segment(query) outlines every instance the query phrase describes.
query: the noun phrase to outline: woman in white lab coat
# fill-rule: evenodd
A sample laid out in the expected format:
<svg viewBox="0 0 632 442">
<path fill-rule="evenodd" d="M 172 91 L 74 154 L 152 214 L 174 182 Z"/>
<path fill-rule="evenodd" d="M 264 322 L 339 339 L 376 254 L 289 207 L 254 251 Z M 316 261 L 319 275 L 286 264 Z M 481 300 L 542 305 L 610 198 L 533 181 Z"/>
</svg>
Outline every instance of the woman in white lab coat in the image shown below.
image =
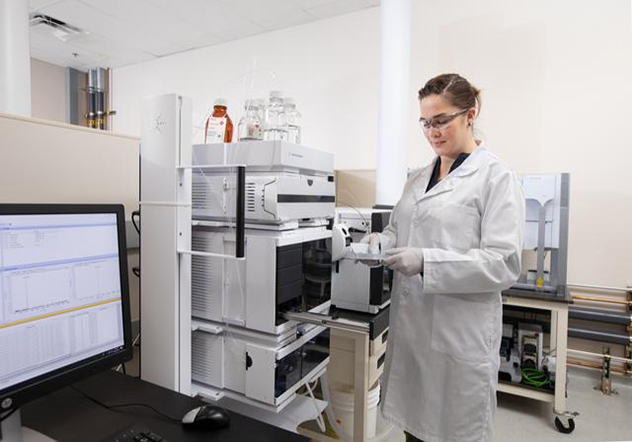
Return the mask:
<svg viewBox="0 0 632 442">
<path fill-rule="evenodd" d="M 379 248 L 390 256 L 383 263 L 396 272 L 392 297 L 389 338 L 381 404 L 383 415 L 406 432 L 408 441 L 442 442 L 489 441 L 493 439 L 493 417 L 496 406 L 496 391 L 502 324 L 501 290 L 509 287 L 519 278 L 525 206 L 523 194 L 517 177 L 473 135 L 473 124 L 480 108 L 479 91 L 458 74 L 444 74 L 432 79 L 419 91 L 421 128 L 437 156 L 431 164 L 411 175 L 392 214 L 390 224 L 382 234 L 372 234 L 363 239 L 374 252 Z"/>
</svg>

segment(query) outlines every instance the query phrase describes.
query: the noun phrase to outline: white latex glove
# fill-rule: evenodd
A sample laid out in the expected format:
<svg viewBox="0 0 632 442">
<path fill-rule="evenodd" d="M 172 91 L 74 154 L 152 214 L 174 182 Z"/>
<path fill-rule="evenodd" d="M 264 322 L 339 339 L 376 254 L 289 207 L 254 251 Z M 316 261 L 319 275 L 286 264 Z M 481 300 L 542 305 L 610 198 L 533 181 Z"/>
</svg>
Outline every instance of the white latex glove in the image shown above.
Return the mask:
<svg viewBox="0 0 632 442">
<path fill-rule="evenodd" d="M 375 254 L 380 253 L 380 235 L 377 233 L 370 233 L 372 234 L 365 235 L 360 241 L 361 244 L 369 244 L 369 253 Z"/>
<path fill-rule="evenodd" d="M 423 269 L 423 252 L 421 248 L 401 247 L 403 248 L 395 248 L 387 250 L 384 254 L 389 255 L 383 262 L 383 264 L 392 270 L 397 271 L 408 277 L 410 277 L 421 273 Z"/>
</svg>

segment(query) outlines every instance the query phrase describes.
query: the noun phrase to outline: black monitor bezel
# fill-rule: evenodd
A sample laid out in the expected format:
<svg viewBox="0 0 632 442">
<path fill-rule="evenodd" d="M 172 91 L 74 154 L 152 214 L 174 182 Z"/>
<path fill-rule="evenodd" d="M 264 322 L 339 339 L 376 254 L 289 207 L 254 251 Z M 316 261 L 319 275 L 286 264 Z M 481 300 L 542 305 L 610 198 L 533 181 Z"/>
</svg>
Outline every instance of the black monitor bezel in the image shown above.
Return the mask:
<svg viewBox="0 0 632 442">
<path fill-rule="evenodd" d="M 126 241 L 125 230 L 125 217 L 124 206 L 119 204 L 0 204 L 0 215 L 94 214 L 116 214 L 117 222 L 121 296 L 123 315 L 124 347 L 110 354 L 100 354 L 12 386 L 0 391 L 0 413 L 18 408 L 30 401 L 76 382 L 90 376 L 131 360 L 133 355 L 131 328 L 131 320 Z"/>
</svg>

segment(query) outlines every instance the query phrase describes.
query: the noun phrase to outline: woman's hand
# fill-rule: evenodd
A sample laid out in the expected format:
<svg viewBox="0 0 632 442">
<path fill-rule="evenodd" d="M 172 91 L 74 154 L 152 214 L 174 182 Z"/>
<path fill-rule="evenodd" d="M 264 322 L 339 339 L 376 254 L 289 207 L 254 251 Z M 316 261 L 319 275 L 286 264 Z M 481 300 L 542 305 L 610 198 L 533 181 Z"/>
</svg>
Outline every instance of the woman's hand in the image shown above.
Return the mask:
<svg viewBox="0 0 632 442">
<path fill-rule="evenodd" d="M 380 235 L 377 233 L 373 233 L 366 235 L 360 240 L 360 244 L 369 244 L 369 253 L 376 254 L 380 253 Z"/>
<path fill-rule="evenodd" d="M 383 264 L 392 270 L 397 271 L 408 277 L 410 277 L 421 273 L 423 269 L 423 250 L 419 248 L 403 247 L 390 249 L 385 252 L 385 254 L 390 256 L 384 260 Z"/>
</svg>

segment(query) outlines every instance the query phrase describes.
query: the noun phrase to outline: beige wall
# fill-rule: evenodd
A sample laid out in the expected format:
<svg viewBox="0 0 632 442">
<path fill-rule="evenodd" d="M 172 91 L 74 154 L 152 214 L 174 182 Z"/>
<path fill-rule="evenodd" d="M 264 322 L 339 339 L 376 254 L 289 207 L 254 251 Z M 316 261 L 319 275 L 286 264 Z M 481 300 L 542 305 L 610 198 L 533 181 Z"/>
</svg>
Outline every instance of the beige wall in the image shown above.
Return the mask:
<svg viewBox="0 0 632 442">
<path fill-rule="evenodd" d="M 31 59 L 31 87 L 32 117 L 62 122 L 66 121 L 66 77 L 65 68 L 35 59 Z"/>
<path fill-rule="evenodd" d="M 125 205 L 126 217 L 130 218 L 132 211 L 138 209 L 139 177 L 139 138 L 99 131 L 61 123 L 0 114 L 0 199 L 0 203 L 121 203 Z M 138 266 L 138 250 L 128 252 L 129 277 L 132 302 L 132 320 L 138 319 L 138 281 L 131 271 L 132 266 Z"/>
</svg>

